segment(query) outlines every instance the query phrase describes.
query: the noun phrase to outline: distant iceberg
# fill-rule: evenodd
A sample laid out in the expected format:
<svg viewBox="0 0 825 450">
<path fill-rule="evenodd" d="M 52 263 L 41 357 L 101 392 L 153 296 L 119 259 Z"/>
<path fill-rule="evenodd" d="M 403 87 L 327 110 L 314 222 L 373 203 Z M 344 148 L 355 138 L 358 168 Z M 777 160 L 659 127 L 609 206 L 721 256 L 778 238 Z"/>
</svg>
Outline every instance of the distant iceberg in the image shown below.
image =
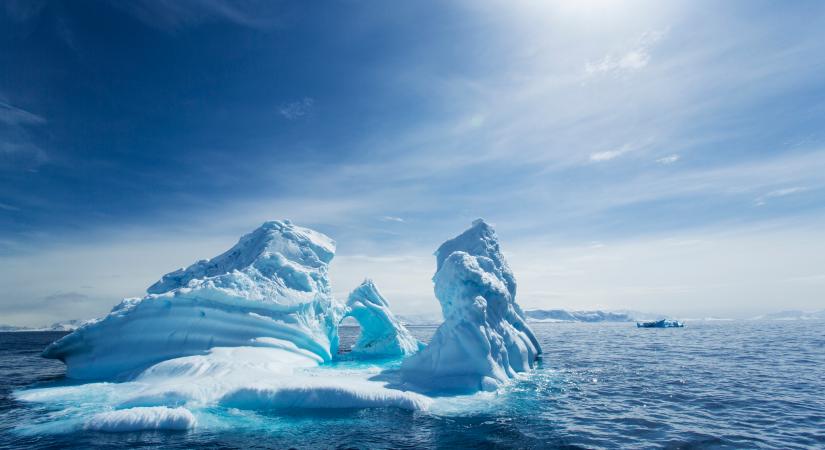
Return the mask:
<svg viewBox="0 0 825 450">
<path fill-rule="evenodd" d="M 51 325 L 38 327 L 15 326 L 5 325 L 0 325 L 0 332 L 25 332 L 58 331 L 56 332 L 65 331 L 73 331 L 90 321 L 88 320 L 74 319 L 52 323 Z"/>
<path fill-rule="evenodd" d="M 527 324 L 523 313 L 515 301 L 516 283 L 513 274 L 501 253 L 497 235 L 491 226 L 479 219 L 465 232 L 441 245 L 436 252 L 437 268 L 434 277 L 435 293 L 441 304 L 444 320 L 437 330 L 428 346 L 402 363 L 401 372 L 403 380 L 410 385 L 431 392 L 494 390 L 504 382 L 532 368 L 541 351 L 538 341 Z"/>
<path fill-rule="evenodd" d="M 662 320 L 643 322 L 637 322 L 637 328 L 680 328 L 684 327 L 684 323 L 677 321 L 673 320 L 661 319 Z"/>
</svg>

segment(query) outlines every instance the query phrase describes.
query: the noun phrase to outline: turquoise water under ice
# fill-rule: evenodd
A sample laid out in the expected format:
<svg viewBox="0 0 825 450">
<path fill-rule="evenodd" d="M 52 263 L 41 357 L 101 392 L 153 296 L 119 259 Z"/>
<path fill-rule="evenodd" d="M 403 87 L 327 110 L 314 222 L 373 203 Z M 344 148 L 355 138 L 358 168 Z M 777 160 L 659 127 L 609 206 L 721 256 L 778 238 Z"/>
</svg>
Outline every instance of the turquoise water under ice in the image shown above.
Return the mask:
<svg viewBox="0 0 825 450">
<path fill-rule="evenodd" d="M 92 447 L 235 448 L 730 448 L 825 448 L 825 321 L 757 322 L 689 322 L 685 329 L 637 329 L 634 324 L 533 324 L 546 354 L 537 370 L 496 396 L 454 400 L 447 412 L 442 407 L 438 413 L 382 409 L 262 413 L 216 408 L 200 413 L 198 428 L 187 432 L 100 433 L 60 426 L 64 405 L 24 404 L 11 397 L 12 392 L 36 385 L 40 387 L 65 384 L 63 364 L 38 357 L 40 350 L 63 333 L 0 333 L 0 448 L 88 448 Z M 415 327 L 411 331 L 424 342 L 433 334 L 434 327 Z M 341 328 L 344 347 L 356 338 L 357 328 Z"/>
</svg>

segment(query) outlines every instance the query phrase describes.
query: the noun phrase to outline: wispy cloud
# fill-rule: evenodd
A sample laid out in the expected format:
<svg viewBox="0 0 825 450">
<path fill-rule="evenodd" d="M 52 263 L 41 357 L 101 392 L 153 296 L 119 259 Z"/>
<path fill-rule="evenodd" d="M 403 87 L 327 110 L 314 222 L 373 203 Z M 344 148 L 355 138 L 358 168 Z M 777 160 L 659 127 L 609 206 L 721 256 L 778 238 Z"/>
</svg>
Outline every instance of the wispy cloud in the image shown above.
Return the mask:
<svg viewBox="0 0 825 450">
<path fill-rule="evenodd" d="M 656 161 L 657 163 L 665 165 L 669 165 L 674 163 L 680 160 L 681 156 L 677 154 L 673 154 L 657 159 Z"/>
<path fill-rule="evenodd" d="M 591 162 L 603 162 L 612 160 L 617 158 L 631 151 L 632 147 L 627 144 L 618 149 L 600 152 L 595 153 L 591 154 L 589 158 Z"/>
<path fill-rule="evenodd" d="M 774 198 L 784 197 L 795 194 L 803 192 L 808 190 L 806 187 L 797 186 L 791 187 L 774 190 L 767 193 L 757 198 L 754 202 L 756 206 L 762 206 L 767 203 L 769 199 Z"/>
<path fill-rule="evenodd" d="M 12 126 L 23 125 L 42 124 L 46 122 L 45 118 L 10 104 L 4 101 L 0 100 L 0 122 Z"/>
<path fill-rule="evenodd" d="M 588 62 L 585 66 L 585 73 L 589 75 L 594 75 L 602 73 L 611 73 L 632 72 L 643 68 L 647 66 L 651 58 L 650 52 L 652 47 L 664 36 L 664 32 L 653 31 L 644 34 L 639 38 L 634 46 L 621 54 L 611 54 L 605 55 L 601 60 Z"/>
<path fill-rule="evenodd" d="M 283 117 L 289 120 L 294 120 L 306 116 L 311 112 L 314 105 L 314 99 L 305 96 L 303 99 L 281 105 L 278 111 Z"/>
<path fill-rule="evenodd" d="M 47 153 L 37 144 L 28 131 L 28 127 L 41 126 L 47 122 L 43 117 L 11 104 L 0 97 L 0 169 L 24 169 L 28 170 L 35 169 L 49 160 Z"/>
<path fill-rule="evenodd" d="M 11 211 L 18 211 L 21 209 L 15 206 L 3 203 L 0 203 L 0 210 Z"/>
<path fill-rule="evenodd" d="M 403 223 L 406 221 L 402 218 L 393 216 L 383 216 L 382 215 L 381 220 L 385 222 L 394 222 Z"/>
<path fill-rule="evenodd" d="M 147 25 L 167 31 L 174 31 L 187 27 L 204 23 L 222 21 L 245 27 L 262 29 L 276 26 L 279 22 L 275 2 L 252 1 L 208 0 L 137 0 L 127 2 L 115 1 L 111 4 L 122 8 Z"/>
</svg>

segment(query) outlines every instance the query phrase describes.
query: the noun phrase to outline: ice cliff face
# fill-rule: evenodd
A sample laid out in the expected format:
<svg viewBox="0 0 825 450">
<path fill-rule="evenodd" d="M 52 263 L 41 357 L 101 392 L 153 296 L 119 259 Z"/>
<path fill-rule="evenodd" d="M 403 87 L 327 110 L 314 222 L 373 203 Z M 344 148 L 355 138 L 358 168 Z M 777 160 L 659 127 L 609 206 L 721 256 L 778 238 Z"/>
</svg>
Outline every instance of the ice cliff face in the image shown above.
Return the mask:
<svg viewBox="0 0 825 450">
<path fill-rule="evenodd" d="M 271 221 L 245 236 L 230 250 L 208 261 L 204 260 L 166 275 L 148 289 L 149 296 L 122 301 L 106 318 L 88 324 L 49 346 L 44 352 L 44 357 L 62 359 L 67 365 L 68 377 L 86 379 L 103 379 L 132 374 L 155 363 L 177 357 L 202 354 L 215 347 L 257 346 L 279 348 L 319 362 L 330 361 L 338 346 L 337 327 L 345 308 L 332 299 L 326 270 L 334 254 L 336 243 L 325 235 L 294 225 L 288 221 Z"/>
<path fill-rule="evenodd" d="M 425 346 L 415 339 L 391 311 L 388 303 L 371 280 L 365 280 L 362 284 L 350 293 L 347 303 L 349 310 L 347 315 L 354 317 L 358 322 L 361 328 L 361 333 L 358 340 L 352 349 L 353 354 L 369 356 L 379 356 L 383 357 L 411 355 Z"/>
<path fill-rule="evenodd" d="M 444 322 L 437 330 L 428 346 L 402 363 L 401 374 L 407 384 L 429 391 L 464 391 L 493 390 L 505 381 L 532 368 L 541 349 L 537 340 L 527 324 L 523 313 L 515 301 L 516 287 L 515 279 L 500 250 L 498 239 L 492 227 L 479 219 L 465 232 L 441 245 L 436 252 L 437 270 L 434 276 L 435 293 L 441 304 Z"/>
</svg>

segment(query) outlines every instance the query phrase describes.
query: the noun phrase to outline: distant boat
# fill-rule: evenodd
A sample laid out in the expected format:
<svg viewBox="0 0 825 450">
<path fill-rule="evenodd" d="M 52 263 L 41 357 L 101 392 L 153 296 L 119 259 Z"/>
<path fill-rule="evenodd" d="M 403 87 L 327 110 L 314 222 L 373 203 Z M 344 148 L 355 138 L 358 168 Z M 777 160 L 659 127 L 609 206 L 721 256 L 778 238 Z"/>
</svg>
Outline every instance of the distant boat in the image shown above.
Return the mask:
<svg viewBox="0 0 825 450">
<path fill-rule="evenodd" d="M 680 328 L 684 327 L 684 323 L 673 320 L 662 319 L 662 320 L 642 322 L 637 322 L 637 328 Z"/>
</svg>

